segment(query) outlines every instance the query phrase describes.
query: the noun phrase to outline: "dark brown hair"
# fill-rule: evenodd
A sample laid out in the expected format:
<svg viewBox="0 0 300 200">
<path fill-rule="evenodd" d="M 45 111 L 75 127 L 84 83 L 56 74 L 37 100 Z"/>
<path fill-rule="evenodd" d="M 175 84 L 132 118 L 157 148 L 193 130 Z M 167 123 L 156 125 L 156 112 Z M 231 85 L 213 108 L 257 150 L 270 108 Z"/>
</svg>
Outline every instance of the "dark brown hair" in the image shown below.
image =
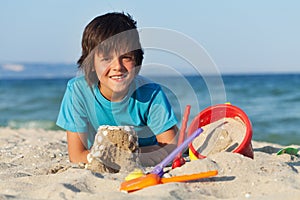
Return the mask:
<svg viewBox="0 0 300 200">
<path fill-rule="evenodd" d="M 97 17 L 92 20 L 85 28 L 82 39 L 82 54 L 77 63 L 79 68 L 85 73 L 86 79 L 90 86 L 94 83 L 98 81 L 98 79 L 94 70 L 94 60 L 93 60 L 95 53 L 101 53 L 108 54 L 114 51 L 120 53 L 127 53 L 132 52 L 134 56 L 136 66 L 140 66 L 142 63 L 144 51 L 141 48 L 136 23 L 129 14 L 113 12 L 114 13 L 108 13 Z"/>
</svg>

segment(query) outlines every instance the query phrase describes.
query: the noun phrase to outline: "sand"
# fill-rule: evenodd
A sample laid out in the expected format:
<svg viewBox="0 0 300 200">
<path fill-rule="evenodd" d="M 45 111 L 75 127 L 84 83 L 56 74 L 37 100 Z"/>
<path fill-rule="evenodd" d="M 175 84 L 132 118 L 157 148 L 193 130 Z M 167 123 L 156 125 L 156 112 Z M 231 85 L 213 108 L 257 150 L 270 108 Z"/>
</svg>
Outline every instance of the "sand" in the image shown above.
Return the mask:
<svg viewBox="0 0 300 200">
<path fill-rule="evenodd" d="M 258 199 L 298 199 L 300 195 L 300 157 L 286 154 L 276 155 L 277 151 L 283 147 L 276 144 L 252 141 L 254 152 L 254 160 L 236 153 L 226 152 L 216 153 L 204 159 L 188 162 L 181 167 L 170 171 L 165 175 L 176 175 L 200 172 L 215 169 L 219 171 L 218 175 L 214 177 L 186 183 L 170 183 L 153 186 L 129 194 L 119 191 L 120 185 L 127 173 L 96 173 L 86 169 L 82 169 L 77 165 L 68 163 L 66 136 L 63 131 L 50 131 L 31 129 L 24 129 L 14 130 L 7 128 L 0 128 L 0 199 L 144 199 Z M 296 148 L 300 148 L 300 146 L 290 145 Z"/>
<path fill-rule="evenodd" d="M 233 152 L 242 142 L 245 137 L 246 133 L 246 126 L 243 122 L 238 116 L 234 118 L 223 118 L 214 122 L 209 124 L 202 127 L 203 131 L 192 143 L 195 150 L 199 152 L 200 154 L 205 156 L 209 156 L 222 151 Z"/>
</svg>

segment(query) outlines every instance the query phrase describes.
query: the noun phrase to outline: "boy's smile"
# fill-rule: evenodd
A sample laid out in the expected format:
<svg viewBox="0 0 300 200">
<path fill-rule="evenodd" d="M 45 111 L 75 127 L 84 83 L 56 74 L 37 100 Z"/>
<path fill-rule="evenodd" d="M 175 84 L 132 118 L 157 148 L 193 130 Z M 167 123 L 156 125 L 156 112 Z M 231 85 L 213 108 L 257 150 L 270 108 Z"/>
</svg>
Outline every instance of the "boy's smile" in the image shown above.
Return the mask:
<svg viewBox="0 0 300 200">
<path fill-rule="evenodd" d="M 127 76 L 127 74 L 121 74 L 119 75 L 114 75 L 110 76 L 111 79 L 115 81 L 120 82 L 124 80 Z"/>
<path fill-rule="evenodd" d="M 130 84 L 136 75 L 135 64 L 134 56 L 131 54 L 127 54 L 119 56 L 105 56 L 96 53 L 94 59 L 94 64 L 96 73 L 100 82 L 99 87 L 100 91 L 104 97 L 111 101 L 120 101 L 126 96 Z"/>
</svg>

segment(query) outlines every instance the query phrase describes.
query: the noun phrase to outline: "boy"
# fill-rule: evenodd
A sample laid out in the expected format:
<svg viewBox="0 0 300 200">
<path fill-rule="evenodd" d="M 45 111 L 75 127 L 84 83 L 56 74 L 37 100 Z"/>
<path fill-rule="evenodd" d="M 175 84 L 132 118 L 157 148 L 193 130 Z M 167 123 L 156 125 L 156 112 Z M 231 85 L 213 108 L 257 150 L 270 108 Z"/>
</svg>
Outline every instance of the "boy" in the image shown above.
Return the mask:
<svg viewBox="0 0 300 200">
<path fill-rule="evenodd" d="M 60 112 L 57 121 L 57 125 L 66 130 L 67 134 L 69 158 L 71 162 L 82 162 L 87 163 L 87 155 L 92 146 L 97 129 L 101 125 L 121 126 L 126 125 L 133 126 L 138 135 L 138 140 L 141 153 L 140 161 L 144 165 L 149 166 L 157 164 L 167 156 L 174 148 L 176 143 L 175 138 L 177 130 L 177 120 L 173 111 L 167 99 L 160 86 L 138 75 L 143 59 L 143 51 L 141 47 L 137 30 L 136 23 L 130 16 L 123 13 L 109 13 L 95 18 L 86 26 L 83 34 L 82 43 L 82 54 L 78 62 L 79 68 L 84 72 L 84 76 L 74 78 L 69 81 L 67 87 L 61 106 Z"/>
</svg>

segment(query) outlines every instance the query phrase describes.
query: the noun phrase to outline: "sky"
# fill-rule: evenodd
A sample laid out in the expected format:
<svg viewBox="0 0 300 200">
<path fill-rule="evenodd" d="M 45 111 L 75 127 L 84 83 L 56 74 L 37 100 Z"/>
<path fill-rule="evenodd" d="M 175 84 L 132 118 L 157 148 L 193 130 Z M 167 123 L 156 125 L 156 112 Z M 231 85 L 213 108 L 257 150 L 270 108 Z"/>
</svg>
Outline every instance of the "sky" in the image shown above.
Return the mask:
<svg viewBox="0 0 300 200">
<path fill-rule="evenodd" d="M 96 16 L 113 11 L 123 11 L 133 16 L 140 30 L 148 28 L 166 30 L 170 33 L 175 35 L 173 41 L 179 49 L 184 44 L 177 41 L 176 37 L 180 36 L 201 47 L 214 64 L 221 73 L 287 73 L 300 72 L 300 1 L 294 0 L 250 0 L 246 1 L 234 0 L 219 1 L 213 0 L 207 1 L 197 0 L 191 1 L 167 0 L 163 1 L 159 0 L 144 1 L 140 0 L 91 0 L 85 1 L 63 0 L 9 0 L 0 0 L 0 63 L 3 70 L 22 71 L 22 63 L 76 63 L 81 53 L 80 43 L 84 27 Z M 145 59 L 146 63 L 154 62 L 163 65 L 182 65 L 190 59 L 180 60 L 183 56 L 179 55 L 175 58 L 160 51 L 154 52 L 150 48 L 145 50 Z M 168 62 L 160 61 L 169 58 Z M 190 49 L 191 53 L 195 49 Z M 200 53 L 195 50 L 195 54 Z"/>
</svg>

